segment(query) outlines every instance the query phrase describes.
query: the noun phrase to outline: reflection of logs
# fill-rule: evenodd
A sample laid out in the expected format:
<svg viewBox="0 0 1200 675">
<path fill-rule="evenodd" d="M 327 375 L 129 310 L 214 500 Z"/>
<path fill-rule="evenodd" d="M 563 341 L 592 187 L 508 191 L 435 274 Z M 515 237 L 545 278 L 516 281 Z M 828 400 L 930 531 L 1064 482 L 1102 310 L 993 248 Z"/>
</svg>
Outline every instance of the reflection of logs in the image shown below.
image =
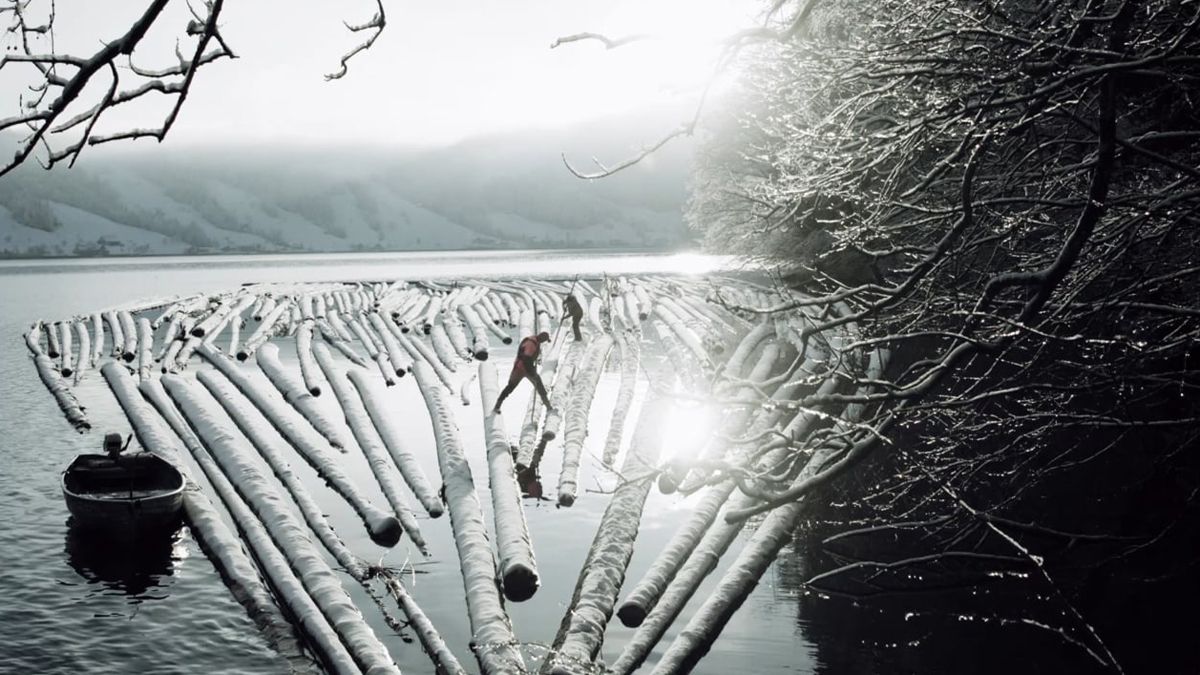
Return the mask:
<svg viewBox="0 0 1200 675">
<path fill-rule="evenodd" d="M 421 359 L 414 364 L 414 375 L 425 400 L 433 427 L 443 484 L 443 488 L 462 571 L 474 652 L 483 673 L 524 673 L 526 669 L 496 583 L 497 571 L 478 497 L 445 391 L 437 382 L 430 366 Z"/>
<path fill-rule="evenodd" d="M 481 362 L 478 372 L 491 493 L 501 580 L 505 596 L 515 602 L 527 600 L 535 594 L 540 583 L 519 489 L 515 479 L 515 469 L 501 414 L 492 412 L 499 391 L 495 366 L 489 362 Z"/>
</svg>

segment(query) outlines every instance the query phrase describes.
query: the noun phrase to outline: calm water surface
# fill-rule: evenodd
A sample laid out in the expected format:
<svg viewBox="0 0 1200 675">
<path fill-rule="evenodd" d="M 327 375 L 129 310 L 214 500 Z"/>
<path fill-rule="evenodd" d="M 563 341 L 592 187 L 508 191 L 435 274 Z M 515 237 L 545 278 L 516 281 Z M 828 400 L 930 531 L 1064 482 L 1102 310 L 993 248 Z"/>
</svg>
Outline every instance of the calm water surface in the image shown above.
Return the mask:
<svg viewBox="0 0 1200 675">
<path fill-rule="evenodd" d="M 73 432 L 36 376 L 20 336 L 38 318 L 59 319 L 147 299 L 226 289 L 245 282 L 439 278 L 530 275 L 566 277 L 581 273 L 693 272 L 728 262 L 689 256 L 501 252 L 458 254 L 385 254 L 0 262 L 0 620 L 0 671 L 33 673 L 266 673 L 285 672 L 185 528 L 173 539 L 134 549 L 85 540 L 69 529 L 58 482 L 61 471 L 76 453 L 97 449 L 103 431 L 128 432 L 128 424 L 95 370 L 76 389 L 94 424 L 90 435 Z M 608 497 L 587 491 L 570 510 L 527 501 L 526 509 L 544 585 L 532 601 L 508 605 L 518 637 L 526 643 L 531 666 L 555 634 Z M 447 518 L 421 521 L 434 557 L 425 560 L 404 541 L 390 551 L 371 544 L 354 514 L 308 472 L 305 476 L 350 548 L 372 562 L 417 570 L 409 579 L 410 590 L 466 666 L 473 670 L 462 583 Z M 797 614 L 796 594 L 774 568 L 732 621 L 697 673 L 806 673 L 820 668 Z M 639 578 L 689 506 L 685 500 L 652 492 L 628 575 Z M 405 378 L 389 393 L 430 476 L 438 476 L 431 427 L 413 379 Z M 619 376 L 611 371 L 602 379 L 593 410 L 580 490 L 612 486 L 595 459 L 606 435 Z M 345 585 L 404 671 L 430 673 L 429 662 L 417 645 L 391 631 L 377 609 L 353 582 Z M 460 409 L 458 421 L 489 522 L 478 393 L 472 386 L 473 405 Z M 379 504 L 384 502 L 360 452 L 344 455 L 345 467 Z M 632 632 L 613 621 L 601 657 L 612 660 Z M 547 492 L 552 493 L 560 454 L 552 443 L 543 464 Z M 522 386 L 506 405 L 512 437 L 516 410 L 524 408 L 529 390 Z M 512 359 L 512 347 L 493 352 L 501 370 Z M 698 595 L 702 598 L 725 568 L 723 564 Z"/>
</svg>

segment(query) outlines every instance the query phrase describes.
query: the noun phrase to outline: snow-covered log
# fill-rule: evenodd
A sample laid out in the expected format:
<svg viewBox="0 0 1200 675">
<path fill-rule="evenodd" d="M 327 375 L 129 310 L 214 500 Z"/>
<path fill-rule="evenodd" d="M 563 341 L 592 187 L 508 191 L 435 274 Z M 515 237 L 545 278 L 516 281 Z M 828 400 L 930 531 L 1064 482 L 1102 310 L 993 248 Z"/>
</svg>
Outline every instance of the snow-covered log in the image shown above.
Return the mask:
<svg viewBox="0 0 1200 675">
<path fill-rule="evenodd" d="M 236 354 L 240 344 L 241 329 L 246 321 L 240 316 L 229 323 L 230 331 L 230 337 L 228 346 L 226 353 L 232 355 Z"/>
<path fill-rule="evenodd" d="M 454 383 L 450 370 L 443 364 L 434 351 L 418 336 L 400 335 L 398 339 L 407 350 L 415 357 L 418 354 L 431 366 L 438 377 L 448 389 L 453 389 Z M 414 368 L 416 359 L 414 357 Z"/>
<path fill-rule="evenodd" d="M 84 375 L 92 365 L 92 352 L 90 336 L 87 326 L 84 320 L 77 320 L 73 322 L 79 345 L 78 352 L 78 362 L 76 366 L 74 378 L 74 383 L 78 384 Z"/>
<path fill-rule="evenodd" d="M 483 321 L 472 306 L 463 304 L 458 307 L 458 311 L 465 321 L 471 333 L 471 345 L 469 351 L 474 358 L 481 361 L 486 361 L 489 356 L 489 347 L 488 332 Z"/>
<path fill-rule="evenodd" d="M 47 355 L 52 359 L 57 359 L 61 357 L 62 353 L 61 343 L 57 323 L 51 323 L 47 324 L 43 324 L 39 330 L 44 330 L 47 342 Z"/>
<path fill-rule="evenodd" d="M 64 378 L 70 377 L 74 373 L 75 367 L 73 336 L 70 321 L 64 321 L 57 324 L 61 336 L 60 347 L 61 352 L 60 371 Z"/>
<path fill-rule="evenodd" d="M 528 468 L 532 466 L 534 454 L 538 446 L 545 444 L 539 427 L 543 417 L 543 404 L 539 395 L 534 394 L 530 399 L 520 434 L 516 463 L 518 468 Z M 549 393 L 553 399 L 553 389 L 562 350 L 567 343 L 561 337 L 552 341 L 544 352 L 544 357 L 539 372 L 545 386 L 550 389 Z M 579 349 L 577 344 L 575 350 Z"/>
<path fill-rule="evenodd" d="M 353 342 L 355 338 L 353 334 L 349 332 L 347 327 L 341 317 L 341 312 L 335 310 L 328 313 L 327 320 L 327 324 L 334 332 L 338 338 L 346 342 Z"/>
<path fill-rule="evenodd" d="M 297 331 L 295 344 L 302 378 L 306 389 L 315 397 L 321 394 L 321 379 L 320 371 L 313 359 L 312 329 L 313 323 L 310 319 L 302 322 Z"/>
<path fill-rule="evenodd" d="M 150 378 L 153 365 L 153 331 L 149 320 L 144 317 L 140 317 L 137 322 L 138 334 L 138 370 L 139 378 L 143 380 Z"/>
<path fill-rule="evenodd" d="M 82 408 L 62 377 L 49 356 L 42 351 L 33 331 L 26 335 L 26 343 L 32 354 L 40 379 L 54 397 L 64 415 L 76 430 L 80 432 L 92 428 Z M 41 327 L 35 326 L 35 332 Z"/>
<path fill-rule="evenodd" d="M 504 593 L 507 599 L 516 602 L 527 600 L 537 592 L 540 582 L 522 502 L 521 492 L 515 480 L 515 469 L 510 446 L 506 434 L 502 414 L 492 412 L 499 390 L 495 366 L 492 362 L 480 362 L 478 371 L 480 391 L 493 511 L 500 576 Z"/>
<path fill-rule="evenodd" d="M 447 309 L 442 312 L 440 316 L 442 325 L 445 329 L 447 335 L 453 348 L 454 353 L 460 357 L 469 359 L 472 355 L 471 350 L 468 344 L 462 321 L 459 319 L 456 311 L 452 309 Z"/>
<path fill-rule="evenodd" d="M 348 341 L 342 339 L 327 321 L 318 321 L 316 326 L 323 340 L 328 344 L 335 348 L 350 361 L 356 365 L 362 367 L 369 367 L 368 362 L 358 353 L 352 348 Z M 336 313 L 329 313 L 330 317 L 336 316 Z"/>
<path fill-rule="evenodd" d="M 389 360 L 397 377 L 402 377 L 412 369 L 412 357 L 400 344 L 395 334 L 389 326 L 390 321 L 383 318 L 377 313 L 370 313 L 369 318 L 379 338 L 385 347 L 388 354 Z"/>
<path fill-rule="evenodd" d="M 640 336 L 636 333 L 625 333 L 618 341 L 620 364 L 620 382 L 611 422 L 606 439 L 601 461 L 604 466 L 612 468 L 619 452 L 624 430 L 624 425 L 632 403 L 638 378 L 640 362 Z"/>
<path fill-rule="evenodd" d="M 438 295 L 432 297 L 426 309 L 421 321 L 421 327 L 424 334 L 429 335 L 442 307 L 444 300 L 444 296 Z"/>
<path fill-rule="evenodd" d="M 584 342 L 566 342 L 563 347 L 568 352 L 557 361 L 555 378 L 549 394 L 550 402 L 553 409 L 547 412 L 542 434 L 543 440 L 553 440 L 557 435 L 561 427 L 564 413 L 575 386 L 580 361 L 590 345 L 603 338 L 607 338 L 611 346 L 611 338 L 603 334 Z"/>
<path fill-rule="evenodd" d="M 92 344 L 91 361 L 92 365 L 98 367 L 104 352 L 105 342 L 105 335 L 103 325 L 103 321 L 100 313 L 94 313 L 91 315 L 92 331 L 94 337 Z"/>
<path fill-rule="evenodd" d="M 263 321 L 264 317 L 269 316 L 274 310 L 276 306 L 276 299 L 272 295 L 267 293 L 262 304 L 257 311 L 252 314 L 252 316 L 255 320 L 260 322 Z"/>
<path fill-rule="evenodd" d="M 558 486 L 558 505 L 563 506 L 572 506 L 576 498 L 579 467 L 588 428 L 588 419 L 596 387 L 613 343 L 613 338 L 605 333 L 590 342 L 578 370 L 564 414 L 564 458 Z"/>
<path fill-rule="evenodd" d="M 420 465 L 419 461 L 409 448 L 398 425 L 399 414 L 387 411 L 384 405 L 385 395 L 363 371 L 350 369 L 347 374 L 351 382 L 357 390 L 367 412 L 387 450 L 409 486 L 430 517 L 435 518 L 440 517 L 444 511 L 436 490 L 432 485 Z"/>
<path fill-rule="evenodd" d="M 356 317 L 349 321 L 349 327 L 363 345 L 369 356 L 374 360 L 379 353 L 380 348 L 371 332 L 362 322 L 360 318 Z"/>
<path fill-rule="evenodd" d="M 402 479 L 395 464 L 389 456 L 357 393 L 349 382 L 346 374 L 334 362 L 331 354 L 323 344 L 316 344 L 313 350 L 315 357 L 331 386 L 344 414 L 346 422 L 365 457 L 388 503 L 409 537 L 422 553 L 428 554 L 427 546 L 414 514 L 407 504 L 401 487 Z"/>
<path fill-rule="evenodd" d="M 415 631 L 424 650 L 432 661 L 437 675 L 467 675 L 467 671 L 461 665 L 444 641 L 432 623 L 400 582 L 394 575 L 386 574 L 383 578 L 385 586 L 390 594 L 397 602 L 408 619 L 408 625 Z"/>
<path fill-rule="evenodd" d="M 431 366 L 422 360 L 414 364 L 414 376 L 425 400 L 433 427 L 444 491 L 463 576 L 472 640 L 471 647 L 484 674 L 525 673 L 526 669 L 508 616 L 496 583 L 497 571 L 479 499 L 475 489 L 470 468 L 462 449 L 457 426 L 444 389 L 439 386 Z"/>
<path fill-rule="evenodd" d="M 774 325 L 765 321 L 759 323 L 741 339 L 738 345 L 730 356 L 721 372 L 722 381 L 718 386 L 715 393 L 723 393 L 733 386 L 734 381 L 742 379 L 745 375 L 746 363 L 761 343 L 775 334 Z"/>
<path fill-rule="evenodd" d="M 271 593 L 261 579 L 255 564 L 246 553 L 238 537 L 231 532 L 210 500 L 196 485 L 183 461 L 177 437 L 141 395 L 128 372 L 116 362 L 109 362 L 102 367 L 101 371 L 134 430 L 142 449 L 164 458 L 177 466 L 188 480 L 183 496 L 183 510 L 191 532 L 219 572 L 235 599 L 241 604 L 272 647 L 288 660 L 293 673 L 319 672 L 293 634 L 291 626 L 277 607 Z M 346 665 L 353 666 L 353 660 L 340 648 Z M 338 663 L 336 657 L 329 661 L 331 666 Z M 325 631 L 333 634 L 326 624 Z"/>
<path fill-rule="evenodd" d="M 535 315 L 533 309 L 525 308 L 520 311 L 518 322 L 518 340 L 536 333 L 535 320 Z"/>
<path fill-rule="evenodd" d="M 258 349 L 262 344 L 268 340 L 273 333 L 277 322 L 290 310 L 290 302 L 281 299 L 264 317 L 250 337 L 244 341 L 241 349 L 237 352 L 236 357 L 239 361 L 244 361 Z"/>
<path fill-rule="evenodd" d="M 363 672 L 400 674 L 400 670 L 343 588 L 336 574 L 309 539 L 307 530 L 251 456 L 253 452 L 215 402 L 198 391 L 183 377 L 176 375 L 163 376 L 163 384 L 197 437 L 220 467 L 214 474 L 224 473 L 228 483 L 208 477 L 218 492 L 236 492 L 222 497 L 226 504 L 236 503 L 239 495 L 256 518 L 238 518 L 239 525 L 245 527 L 257 522 L 263 525 L 271 542 L 281 553 L 313 602 L 335 632 Z M 255 552 L 270 548 L 264 543 L 254 546 Z M 278 570 L 269 570 L 268 575 L 279 576 Z M 297 616 L 303 623 L 310 617 Z"/>
<path fill-rule="evenodd" d="M 621 466 L 621 481 L 607 506 L 580 574 L 571 603 L 564 617 L 542 672 L 557 675 L 578 675 L 594 672 L 592 665 L 599 651 L 632 555 L 642 516 L 645 500 L 651 488 L 656 465 L 663 443 L 664 426 L 660 423 L 670 409 L 670 400 L 665 391 L 655 391 L 639 413 L 630 450 Z"/>
<path fill-rule="evenodd" d="M 110 310 L 103 313 L 103 318 L 108 327 L 108 332 L 112 339 L 112 346 L 111 355 L 116 358 L 121 358 L 124 345 L 124 333 L 120 322 L 115 311 Z"/>
<path fill-rule="evenodd" d="M 117 312 L 118 321 L 121 327 L 124 340 L 122 348 L 121 357 L 128 363 L 132 363 L 136 357 L 137 349 L 137 329 L 133 319 L 132 314 L 128 311 L 122 310 Z"/>
<path fill-rule="evenodd" d="M 235 363 L 208 346 L 202 346 L 199 352 L 241 390 L 322 478 L 351 505 L 363 520 L 373 541 L 384 546 L 394 546 L 403 532 L 397 519 L 373 504 L 358 490 L 353 481 L 340 467 L 339 461 L 327 450 L 328 444 L 312 427 L 309 423 L 285 402 L 280 394 L 271 387 L 253 379 Z"/>
<path fill-rule="evenodd" d="M 232 311 L 235 304 L 231 297 L 222 300 L 214 310 L 209 313 L 206 317 L 194 325 L 190 333 L 193 337 L 203 338 L 222 324 L 226 316 Z"/>
<path fill-rule="evenodd" d="M 272 343 L 266 343 L 258 351 L 256 360 L 260 368 L 286 401 L 308 420 L 315 430 L 327 439 L 332 446 L 346 452 L 348 446 L 338 423 L 326 415 L 317 401 L 306 388 L 301 380 L 285 367 L 279 359 L 278 347 Z"/>
<path fill-rule="evenodd" d="M 243 295 L 237 302 L 229 301 L 229 308 L 214 325 L 209 328 L 205 336 L 205 342 L 212 343 L 231 322 L 240 321 L 242 314 L 249 309 L 255 299 L 255 295 Z"/>
<path fill-rule="evenodd" d="M 226 379 L 212 372 L 202 370 L 197 373 L 197 378 L 221 405 L 292 496 L 302 516 L 319 540 L 352 577 L 362 582 L 369 577 L 368 565 L 352 553 L 332 528 L 321 508 L 302 481 L 291 468 L 287 459 L 287 444 L 260 413 L 252 412 L 253 405 Z"/>
<path fill-rule="evenodd" d="M 654 314 L 660 318 L 674 333 L 679 340 L 690 350 L 701 370 L 706 373 L 710 371 L 712 367 L 711 360 L 699 336 L 675 313 L 668 308 L 665 303 L 661 302 L 654 307 Z"/>
</svg>

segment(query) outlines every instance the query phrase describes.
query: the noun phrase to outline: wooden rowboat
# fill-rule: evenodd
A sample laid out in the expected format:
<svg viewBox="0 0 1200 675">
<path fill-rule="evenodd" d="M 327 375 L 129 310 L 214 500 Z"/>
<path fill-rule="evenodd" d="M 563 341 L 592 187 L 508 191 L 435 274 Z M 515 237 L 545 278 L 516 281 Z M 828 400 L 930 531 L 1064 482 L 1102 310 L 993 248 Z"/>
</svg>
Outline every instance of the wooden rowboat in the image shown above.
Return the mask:
<svg viewBox="0 0 1200 675">
<path fill-rule="evenodd" d="M 84 454 L 75 458 L 62 474 L 62 490 L 69 510 L 77 526 L 134 534 L 167 529 L 178 523 L 184 487 L 184 478 L 171 463 L 151 453 L 122 455 L 118 452 L 106 454 Z"/>
</svg>

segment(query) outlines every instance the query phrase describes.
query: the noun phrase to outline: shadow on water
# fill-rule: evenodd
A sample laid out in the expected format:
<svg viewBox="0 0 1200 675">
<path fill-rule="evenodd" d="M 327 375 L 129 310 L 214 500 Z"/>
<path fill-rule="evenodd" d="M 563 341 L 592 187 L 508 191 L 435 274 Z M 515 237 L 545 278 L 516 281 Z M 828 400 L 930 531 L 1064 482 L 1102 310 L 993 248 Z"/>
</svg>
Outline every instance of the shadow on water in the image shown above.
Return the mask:
<svg viewBox="0 0 1200 675">
<path fill-rule="evenodd" d="M 177 524 L 169 530 L 137 536 L 121 537 L 80 527 L 72 519 L 68 519 L 64 550 L 67 562 L 76 573 L 90 584 L 101 585 L 106 589 L 127 595 L 133 603 L 149 599 L 156 599 L 163 596 L 150 591 L 168 585 L 178 563 L 181 559 L 176 547 L 183 541 L 182 525 Z"/>
</svg>

